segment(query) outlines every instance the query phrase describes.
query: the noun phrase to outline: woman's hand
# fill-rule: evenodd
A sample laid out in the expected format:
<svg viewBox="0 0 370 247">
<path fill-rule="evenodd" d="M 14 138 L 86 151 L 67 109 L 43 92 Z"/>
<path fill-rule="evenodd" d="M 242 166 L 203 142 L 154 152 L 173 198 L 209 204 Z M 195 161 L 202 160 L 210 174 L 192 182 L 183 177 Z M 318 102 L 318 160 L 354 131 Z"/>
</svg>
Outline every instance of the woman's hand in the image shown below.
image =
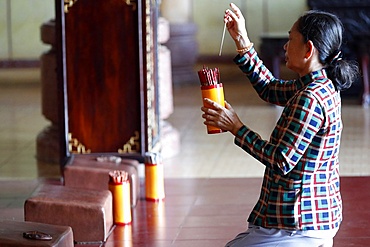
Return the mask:
<svg viewBox="0 0 370 247">
<path fill-rule="evenodd" d="M 207 98 L 204 99 L 206 104 L 211 108 L 203 107 L 200 109 L 205 113 L 201 115 L 205 119 L 204 124 L 214 126 L 219 128 L 230 132 L 234 135 L 236 135 L 238 131 L 243 125 L 238 116 L 233 109 L 229 103 L 225 101 L 225 107 L 223 107 L 219 104 Z"/>
<path fill-rule="evenodd" d="M 248 37 L 248 36 L 245 24 L 245 19 L 239 8 L 233 3 L 230 4 L 231 10 L 229 9 L 225 10 L 224 21 L 225 22 L 229 33 L 232 38 L 235 42 L 237 49 L 242 49 L 249 46 L 251 43 Z"/>
</svg>

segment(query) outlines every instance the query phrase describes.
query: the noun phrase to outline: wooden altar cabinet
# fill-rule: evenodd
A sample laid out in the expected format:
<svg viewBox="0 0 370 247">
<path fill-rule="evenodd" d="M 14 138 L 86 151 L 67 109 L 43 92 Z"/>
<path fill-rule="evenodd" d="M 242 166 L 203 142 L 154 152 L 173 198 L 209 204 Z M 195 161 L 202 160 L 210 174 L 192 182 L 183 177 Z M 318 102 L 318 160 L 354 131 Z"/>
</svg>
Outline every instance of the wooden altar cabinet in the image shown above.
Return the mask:
<svg viewBox="0 0 370 247">
<path fill-rule="evenodd" d="M 158 3 L 153 0 L 56 0 L 56 18 L 58 97 L 60 118 L 61 162 L 63 168 L 70 156 L 75 153 L 96 153 L 113 154 L 142 160 L 145 152 L 156 152 L 160 149 L 159 130 L 157 71 L 157 23 Z"/>
</svg>

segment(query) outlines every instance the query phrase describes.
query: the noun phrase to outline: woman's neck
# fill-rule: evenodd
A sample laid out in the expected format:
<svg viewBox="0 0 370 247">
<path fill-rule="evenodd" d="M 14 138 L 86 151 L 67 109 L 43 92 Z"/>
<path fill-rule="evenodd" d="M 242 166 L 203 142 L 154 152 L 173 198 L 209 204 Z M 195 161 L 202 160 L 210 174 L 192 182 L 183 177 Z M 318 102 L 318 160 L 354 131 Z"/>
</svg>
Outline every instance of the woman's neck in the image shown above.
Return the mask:
<svg viewBox="0 0 370 247">
<path fill-rule="evenodd" d="M 308 74 L 313 72 L 316 71 L 323 69 L 325 67 L 318 61 L 313 59 L 309 61 L 308 61 L 306 65 L 303 70 L 298 73 L 300 76 L 301 77 Z"/>
</svg>

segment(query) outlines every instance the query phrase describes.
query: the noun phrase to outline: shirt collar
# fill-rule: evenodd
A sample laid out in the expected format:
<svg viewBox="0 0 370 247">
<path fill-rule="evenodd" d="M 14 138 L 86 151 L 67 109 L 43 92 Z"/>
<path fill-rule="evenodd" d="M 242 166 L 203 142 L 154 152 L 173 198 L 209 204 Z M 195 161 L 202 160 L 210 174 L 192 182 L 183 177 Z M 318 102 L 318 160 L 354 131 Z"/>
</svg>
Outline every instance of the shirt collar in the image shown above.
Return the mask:
<svg viewBox="0 0 370 247">
<path fill-rule="evenodd" d="M 325 79 L 327 79 L 327 73 L 325 69 L 323 67 L 323 69 L 312 72 L 300 78 L 300 82 L 301 81 L 303 85 L 307 85 L 314 81 Z"/>
</svg>

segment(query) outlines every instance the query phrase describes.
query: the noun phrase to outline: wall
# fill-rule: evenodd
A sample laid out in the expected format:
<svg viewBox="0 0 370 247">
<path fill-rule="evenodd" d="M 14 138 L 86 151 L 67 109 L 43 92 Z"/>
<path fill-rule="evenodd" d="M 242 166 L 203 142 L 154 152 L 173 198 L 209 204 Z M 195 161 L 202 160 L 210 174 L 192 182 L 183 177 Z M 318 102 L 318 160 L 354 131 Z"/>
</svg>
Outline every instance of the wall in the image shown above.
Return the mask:
<svg viewBox="0 0 370 247">
<path fill-rule="evenodd" d="M 258 50 L 260 43 L 260 36 L 265 32 L 275 32 L 287 34 L 293 24 L 300 15 L 307 9 L 306 0 L 234 0 L 233 2 L 240 7 L 246 19 L 247 30 L 252 41 Z M 223 28 L 223 16 L 224 12 L 229 6 L 230 0 L 203 0 L 199 1 L 193 0 L 193 20 L 198 26 L 197 38 L 199 46 L 199 51 L 200 55 L 208 55 L 206 56 L 218 55 Z M 235 54 L 235 44 L 226 32 L 222 54 L 229 55 Z"/>
<path fill-rule="evenodd" d="M 42 52 L 43 52 L 49 48 L 40 41 L 40 27 L 43 22 L 53 19 L 55 15 L 54 4 L 54 0 L 0 0 L 0 60 L 13 60 L 34 59 L 38 59 Z"/>
<path fill-rule="evenodd" d="M 42 44 L 40 40 L 40 27 L 42 23 L 55 17 L 54 8 L 54 0 L 0 0 L 0 60 L 13 59 L 38 59 L 41 53 L 48 49 L 48 46 Z M 264 32 L 282 32 L 287 33 L 293 23 L 306 9 L 306 0 L 233 0 L 240 7 L 246 18 L 247 26 L 250 37 L 258 49 L 259 45 L 259 37 Z M 231 0 L 187 0 L 191 2 L 193 10 L 192 19 L 198 26 L 197 40 L 199 45 L 199 54 L 210 56 L 218 54 L 220 45 L 223 27 L 223 13 L 228 6 Z M 227 55 L 231 55 L 235 54 L 234 44 L 226 32 L 223 54 Z M 174 5 L 177 0 L 166 0 Z"/>
</svg>

